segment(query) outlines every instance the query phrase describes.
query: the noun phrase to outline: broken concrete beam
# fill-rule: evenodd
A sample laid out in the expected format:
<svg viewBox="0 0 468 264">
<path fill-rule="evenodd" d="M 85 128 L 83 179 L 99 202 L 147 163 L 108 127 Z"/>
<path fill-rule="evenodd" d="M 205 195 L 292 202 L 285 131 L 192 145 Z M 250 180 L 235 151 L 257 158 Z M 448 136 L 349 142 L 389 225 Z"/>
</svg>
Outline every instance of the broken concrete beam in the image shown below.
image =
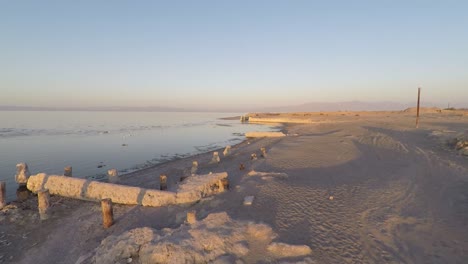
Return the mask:
<svg viewBox="0 0 468 264">
<path fill-rule="evenodd" d="M 54 175 L 48 175 L 41 173 L 30 177 L 28 181 L 27 188 L 31 191 L 36 193 L 43 188 L 47 188 L 50 192 L 50 194 L 79 199 L 99 201 L 105 198 L 110 198 L 114 203 L 134 205 L 153 206 L 162 206 L 176 203 L 176 193 L 170 192 L 147 189 L 137 187 L 121 185 L 76 178 Z"/>
<path fill-rule="evenodd" d="M 29 177 L 30 177 L 30 173 L 28 169 L 28 165 L 25 163 L 20 163 L 16 165 L 16 167 L 17 171 L 15 177 L 15 181 L 20 185 L 26 185 Z"/>
<path fill-rule="evenodd" d="M 269 137 L 282 137 L 287 136 L 282 132 L 248 132 L 244 135 L 248 138 Z"/>
<path fill-rule="evenodd" d="M 216 188 L 218 185 L 220 180 L 225 179 L 229 176 L 225 171 L 221 173 L 215 173 L 203 175 L 195 175 L 188 178 L 183 182 L 179 186 L 177 192 L 177 203 L 192 203 L 197 201 L 204 197 L 214 194 L 218 193 L 218 188 Z"/>
<path fill-rule="evenodd" d="M 179 203 L 191 203 L 199 201 L 201 198 L 218 193 L 218 188 L 219 180 L 224 180 L 229 176 L 226 172 L 201 175 L 195 175 L 188 178 L 179 185 L 177 193 L 165 191 L 146 189 L 137 187 L 121 185 L 55 175 L 47 175 L 43 173 L 31 176 L 28 181 L 27 188 L 33 192 L 37 193 L 40 189 L 47 188 L 50 194 L 79 199 L 99 201 L 105 198 L 111 198 L 113 203 L 149 206 L 162 206 Z"/>
</svg>

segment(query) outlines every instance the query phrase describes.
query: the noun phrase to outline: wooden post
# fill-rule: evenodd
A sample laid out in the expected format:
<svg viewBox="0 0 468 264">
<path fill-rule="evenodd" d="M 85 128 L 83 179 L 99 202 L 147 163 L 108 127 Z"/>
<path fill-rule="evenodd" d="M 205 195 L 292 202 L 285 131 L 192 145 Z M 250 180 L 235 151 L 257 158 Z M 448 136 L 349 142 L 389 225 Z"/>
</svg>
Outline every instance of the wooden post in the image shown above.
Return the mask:
<svg viewBox="0 0 468 264">
<path fill-rule="evenodd" d="M 111 169 L 109 170 L 108 171 L 108 181 L 111 183 L 118 183 L 120 181 L 119 178 L 118 173 L 116 169 Z"/>
<path fill-rule="evenodd" d="M 39 191 L 38 192 L 38 206 L 40 218 L 41 220 L 45 220 L 48 219 L 48 215 L 50 204 L 50 197 L 49 190 L 47 189 L 43 189 Z"/>
<path fill-rule="evenodd" d="M 223 189 L 224 190 L 228 190 L 229 188 L 229 180 L 226 178 L 224 178 L 220 180 L 221 185 Z"/>
<path fill-rule="evenodd" d="M 230 155 L 231 151 L 231 146 L 229 145 L 227 146 L 226 146 L 224 151 L 223 152 L 223 156 L 225 156 L 225 157 Z"/>
<path fill-rule="evenodd" d="M 244 164 L 241 163 L 239 167 L 239 170 L 244 170 L 245 168 Z"/>
<path fill-rule="evenodd" d="M 263 147 L 260 149 L 262 154 L 261 155 L 262 158 L 266 158 L 266 154 L 267 156 L 266 152 L 266 148 L 264 147 Z"/>
<path fill-rule="evenodd" d="M 219 192 L 223 192 L 225 191 L 224 184 L 221 179 L 218 181 L 218 190 Z"/>
<path fill-rule="evenodd" d="M 165 175 L 160 175 L 160 190 L 167 190 L 167 176 Z"/>
<path fill-rule="evenodd" d="M 113 216 L 113 209 L 112 200 L 108 198 L 101 200 L 102 213 L 103 219 L 103 226 L 104 228 L 108 228 L 113 225 L 114 221 Z"/>
<path fill-rule="evenodd" d="M 418 92 L 417 107 L 416 125 L 416 128 L 420 127 L 419 126 L 419 121 L 420 105 L 420 95 L 421 89 L 422 88 L 418 87 Z"/>
<path fill-rule="evenodd" d="M 219 153 L 217 152 L 213 152 L 213 156 L 211 162 L 209 163 L 215 164 L 220 162 Z"/>
<path fill-rule="evenodd" d="M 6 205 L 6 182 L 1 181 L 0 184 L 0 209 L 3 209 Z"/>
<path fill-rule="evenodd" d="M 72 167 L 70 166 L 68 166 L 64 168 L 64 176 L 71 177 L 72 177 Z"/>
<path fill-rule="evenodd" d="M 186 220 L 188 224 L 192 224 L 196 223 L 197 219 L 196 218 L 196 211 L 194 210 L 187 212 L 187 218 Z"/>
</svg>

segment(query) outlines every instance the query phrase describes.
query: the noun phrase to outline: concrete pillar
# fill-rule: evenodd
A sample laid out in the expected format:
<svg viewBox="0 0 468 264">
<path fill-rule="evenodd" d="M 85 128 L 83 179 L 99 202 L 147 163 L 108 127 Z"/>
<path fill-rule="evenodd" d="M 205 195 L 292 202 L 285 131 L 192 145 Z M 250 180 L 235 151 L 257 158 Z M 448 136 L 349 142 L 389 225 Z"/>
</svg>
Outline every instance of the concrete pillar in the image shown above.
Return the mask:
<svg viewBox="0 0 468 264">
<path fill-rule="evenodd" d="M 20 185 L 26 185 L 28 180 L 30 176 L 30 171 L 29 173 L 28 165 L 25 163 L 20 163 L 16 165 L 16 167 L 17 171 L 15 177 L 15 181 Z"/>
<path fill-rule="evenodd" d="M 224 157 L 228 156 L 229 154 L 230 156 L 231 150 L 231 146 L 229 145 L 227 146 L 226 147 L 223 152 Z"/>
<path fill-rule="evenodd" d="M 64 168 L 64 176 L 71 177 L 72 177 L 72 167 L 70 166 L 68 166 Z"/>
<path fill-rule="evenodd" d="M 120 182 L 120 177 L 119 179 L 118 173 L 116 169 L 112 169 L 108 170 L 108 181 L 111 183 L 116 183 Z"/>
<path fill-rule="evenodd" d="M 191 173 L 192 175 L 197 173 L 198 167 L 198 163 L 197 161 L 193 161 L 192 164 Z"/>
<path fill-rule="evenodd" d="M 38 207 L 40 218 L 41 220 L 45 220 L 49 218 L 48 213 L 49 213 L 50 201 L 50 197 L 49 190 L 45 189 L 41 189 L 43 190 L 38 191 Z"/>
<path fill-rule="evenodd" d="M 220 161 L 219 153 L 217 152 L 213 152 L 213 156 L 211 162 L 209 163 L 216 164 L 214 163 L 219 163 Z"/>
</svg>

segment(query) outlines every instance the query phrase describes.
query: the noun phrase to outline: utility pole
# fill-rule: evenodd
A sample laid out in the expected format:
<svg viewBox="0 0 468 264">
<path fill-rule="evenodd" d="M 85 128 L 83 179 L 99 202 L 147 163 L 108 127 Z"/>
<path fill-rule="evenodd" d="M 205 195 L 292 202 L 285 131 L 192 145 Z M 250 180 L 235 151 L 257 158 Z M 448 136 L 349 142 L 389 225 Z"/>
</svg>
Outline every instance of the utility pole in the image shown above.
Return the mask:
<svg viewBox="0 0 468 264">
<path fill-rule="evenodd" d="M 422 88 L 418 87 L 418 92 L 417 107 L 416 125 L 416 127 L 417 129 L 419 125 L 419 121 L 420 105 L 420 95 L 421 89 Z"/>
</svg>

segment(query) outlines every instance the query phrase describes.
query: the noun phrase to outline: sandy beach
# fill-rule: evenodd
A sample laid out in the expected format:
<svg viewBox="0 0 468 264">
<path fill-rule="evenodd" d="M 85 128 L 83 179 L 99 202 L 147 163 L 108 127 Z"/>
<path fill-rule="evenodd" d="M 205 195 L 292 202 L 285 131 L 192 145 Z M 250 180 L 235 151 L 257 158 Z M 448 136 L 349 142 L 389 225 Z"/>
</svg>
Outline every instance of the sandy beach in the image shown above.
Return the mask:
<svg viewBox="0 0 468 264">
<path fill-rule="evenodd" d="M 159 190 L 159 174 L 168 176 L 168 190 L 176 190 L 180 182 L 180 177 L 189 175 L 193 160 L 199 163 L 197 174 L 227 172 L 230 186 L 229 190 L 206 197 L 196 203 L 153 207 L 114 204 L 115 224 L 106 230 L 102 226 L 101 206 L 98 202 L 76 200 L 57 196 L 51 197 L 50 219 L 40 221 L 37 211 L 37 197 L 33 196 L 23 202 L 13 202 L 0 212 L 0 263 L 285 263 L 466 263 L 468 256 L 468 151 L 456 148 L 457 139 L 468 139 L 468 112 L 423 109 L 419 126 L 415 129 L 415 115 L 413 110 L 382 112 L 331 112 L 274 114 L 251 113 L 252 122 L 282 123 L 285 137 L 265 138 L 250 138 L 232 147 L 230 156 L 220 155 L 220 163 L 210 164 L 212 152 L 172 161 L 121 176 L 121 184 Z M 196 211 L 197 222 L 193 224 L 185 223 L 187 212 Z M 251 205 L 244 205 L 246 196 L 254 196 Z M 262 157 L 261 147 L 266 149 L 266 155 Z M 254 152 L 258 159 L 251 159 Z"/>
</svg>

